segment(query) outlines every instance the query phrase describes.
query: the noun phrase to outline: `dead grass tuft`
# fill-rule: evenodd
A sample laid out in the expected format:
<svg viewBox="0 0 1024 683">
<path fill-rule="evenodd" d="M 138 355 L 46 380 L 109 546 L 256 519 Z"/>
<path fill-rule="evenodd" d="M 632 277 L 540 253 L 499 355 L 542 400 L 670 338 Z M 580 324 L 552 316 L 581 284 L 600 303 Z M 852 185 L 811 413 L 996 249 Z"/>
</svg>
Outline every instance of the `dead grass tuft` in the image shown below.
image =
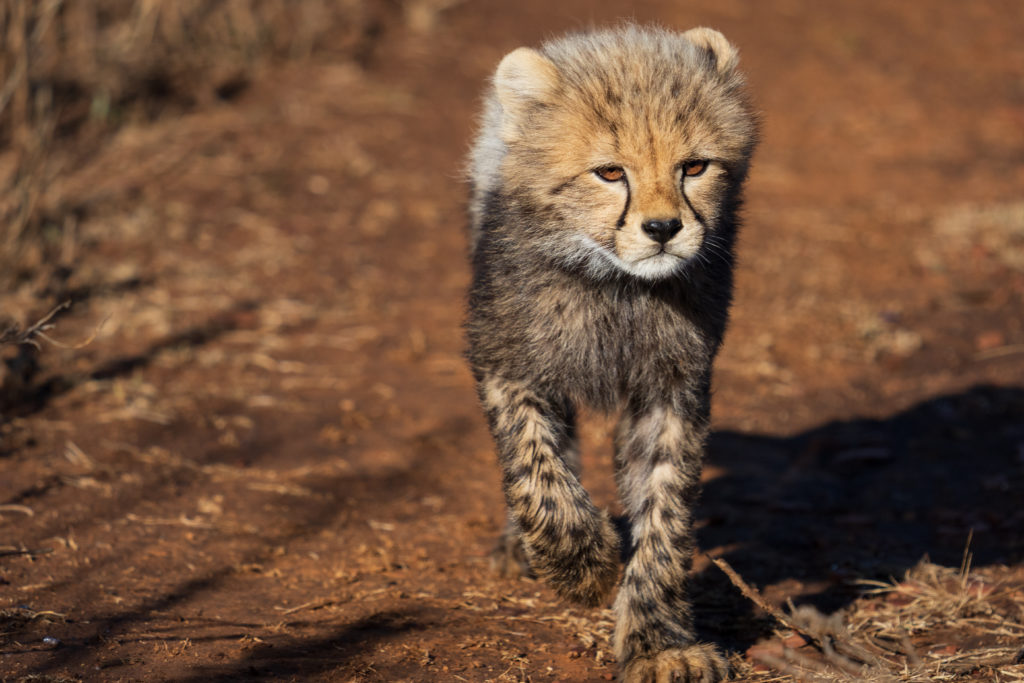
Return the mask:
<svg viewBox="0 0 1024 683">
<path fill-rule="evenodd" d="M 845 611 L 826 616 L 808 605 L 781 610 L 771 605 L 722 560 L 712 560 L 749 599 L 774 617 L 785 628 L 773 639 L 750 648 L 745 659 L 735 658 L 734 669 L 748 680 L 825 683 L 864 681 L 879 683 L 923 683 L 927 681 L 978 680 L 1024 680 L 1024 649 L 1024 596 L 1018 576 L 1010 578 L 994 569 L 971 572 L 967 558 L 960 569 L 945 568 L 923 560 L 900 580 L 860 582 L 867 588 L 865 595 Z"/>
</svg>

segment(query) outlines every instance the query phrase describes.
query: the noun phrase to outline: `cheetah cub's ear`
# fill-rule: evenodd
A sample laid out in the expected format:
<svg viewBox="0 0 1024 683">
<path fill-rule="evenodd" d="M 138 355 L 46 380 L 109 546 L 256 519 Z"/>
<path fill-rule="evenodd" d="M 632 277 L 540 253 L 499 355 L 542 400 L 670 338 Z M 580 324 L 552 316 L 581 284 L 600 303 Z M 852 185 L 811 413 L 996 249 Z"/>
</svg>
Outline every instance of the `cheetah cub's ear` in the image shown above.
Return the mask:
<svg viewBox="0 0 1024 683">
<path fill-rule="evenodd" d="M 738 52 L 718 30 L 705 27 L 699 27 L 684 32 L 683 36 L 690 42 L 699 48 L 707 52 L 713 61 L 717 71 L 724 75 L 734 71 L 738 64 Z"/>
<path fill-rule="evenodd" d="M 548 101 L 558 84 L 558 71 L 554 64 L 541 54 L 533 49 L 523 47 L 515 50 L 504 57 L 497 68 L 493 79 L 498 101 L 503 109 L 502 124 L 502 136 L 507 141 L 514 137 L 531 105 Z"/>
</svg>

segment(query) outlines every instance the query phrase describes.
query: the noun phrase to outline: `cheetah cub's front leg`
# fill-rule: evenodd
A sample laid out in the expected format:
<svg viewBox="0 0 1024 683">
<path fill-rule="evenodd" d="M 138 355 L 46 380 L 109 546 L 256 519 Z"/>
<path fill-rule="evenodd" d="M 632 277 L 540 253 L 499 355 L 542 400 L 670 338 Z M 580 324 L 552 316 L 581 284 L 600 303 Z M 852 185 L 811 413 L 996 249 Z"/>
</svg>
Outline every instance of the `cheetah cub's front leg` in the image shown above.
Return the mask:
<svg viewBox="0 0 1024 683">
<path fill-rule="evenodd" d="M 509 512 L 506 525 L 489 556 L 491 567 L 499 574 L 507 578 L 528 577 L 535 578 L 535 573 L 530 566 L 520 530 L 514 516 Z M 569 412 L 564 418 L 567 430 L 567 435 L 560 458 L 578 480 L 581 472 L 581 458 L 575 431 L 575 413 L 568 405 Z"/>
<path fill-rule="evenodd" d="M 530 569 L 549 582 L 566 599 L 592 606 L 598 604 L 610 591 L 617 577 L 618 544 L 617 537 L 608 515 L 595 507 L 578 479 L 572 421 L 572 408 L 568 402 L 541 396 L 525 386 L 492 375 L 480 382 L 480 394 L 497 444 L 512 532 L 507 531 L 503 541 L 505 553 L 516 553 L 516 529 Z M 513 558 L 505 558 L 506 566 Z"/>
<path fill-rule="evenodd" d="M 623 680 L 632 683 L 713 683 L 728 677 L 727 663 L 713 646 L 695 643 L 687 584 L 694 548 L 692 514 L 699 489 L 703 444 L 707 431 L 706 397 L 696 396 L 688 400 L 678 402 L 691 407 L 665 406 L 647 407 L 630 405 L 621 419 L 615 445 L 618 485 L 631 526 L 631 553 L 616 602 L 615 654 L 623 667 Z"/>
<path fill-rule="evenodd" d="M 631 660 L 624 669 L 623 682 L 628 683 L 717 683 L 728 677 L 728 667 L 723 657 L 712 645 L 696 644 L 683 648 L 675 648 L 663 651 L 652 657 L 642 657 Z"/>
</svg>

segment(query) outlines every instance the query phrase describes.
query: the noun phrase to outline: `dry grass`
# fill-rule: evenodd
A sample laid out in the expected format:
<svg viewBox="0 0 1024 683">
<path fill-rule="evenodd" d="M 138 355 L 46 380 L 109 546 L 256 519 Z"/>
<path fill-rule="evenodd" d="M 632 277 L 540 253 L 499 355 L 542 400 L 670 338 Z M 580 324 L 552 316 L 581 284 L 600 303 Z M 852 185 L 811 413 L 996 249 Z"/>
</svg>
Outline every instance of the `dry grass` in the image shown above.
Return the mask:
<svg viewBox="0 0 1024 683">
<path fill-rule="evenodd" d="M 32 321 L 68 295 L 63 285 L 79 266 L 83 226 L 98 198 L 64 182 L 123 128 L 237 97 L 267 62 L 304 59 L 317 52 L 328 50 L 356 63 L 365 58 L 386 17 L 399 11 L 398 2 L 372 2 L 368 0 L 99 0 L 0 0 L 0 347 L 6 347 L 0 367 L 0 385 L 8 403 L 21 394 L 39 371 L 38 341 L 62 345 L 46 337 L 56 309 L 33 326 Z"/>
<path fill-rule="evenodd" d="M 761 596 L 728 567 L 716 562 L 745 595 L 776 618 L 787 629 L 770 642 L 757 644 L 747 652 L 748 659 L 735 659 L 736 672 L 746 680 L 827 683 L 866 681 L 881 683 L 917 683 L 960 680 L 1015 681 L 1024 679 L 1024 596 L 1019 582 L 993 570 L 969 571 L 969 555 L 959 570 L 941 567 L 923 560 L 900 580 L 863 582 L 867 594 L 845 611 L 827 616 L 806 605 L 783 612 L 767 604 Z"/>
<path fill-rule="evenodd" d="M 62 196 L 55 181 L 122 125 L 182 111 L 237 95 L 267 60 L 301 59 L 326 48 L 358 61 L 365 56 L 385 13 L 395 11 L 395 3 L 360 0 L 80 0 L 0 0 L 0 255 L 0 287 L 7 289 L 15 282 L 48 276 L 51 265 L 70 266 L 74 260 L 76 223 L 87 207 L 77 206 L 74 197 Z"/>
</svg>

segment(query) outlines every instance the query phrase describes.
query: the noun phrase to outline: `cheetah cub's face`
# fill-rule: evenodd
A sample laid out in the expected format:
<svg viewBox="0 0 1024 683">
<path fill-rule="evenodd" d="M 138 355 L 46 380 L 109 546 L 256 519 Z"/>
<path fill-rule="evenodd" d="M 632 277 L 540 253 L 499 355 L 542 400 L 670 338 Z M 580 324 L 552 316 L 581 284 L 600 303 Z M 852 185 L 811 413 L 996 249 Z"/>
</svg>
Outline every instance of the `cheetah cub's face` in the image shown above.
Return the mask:
<svg viewBox="0 0 1024 683">
<path fill-rule="evenodd" d="M 737 200 L 753 142 L 753 124 L 744 97 L 734 49 L 715 30 L 696 29 L 683 35 L 672 48 L 631 43 L 594 45 L 583 42 L 541 53 L 524 47 L 507 55 L 496 72 L 495 86 L 502 117 L 501 137 L 506 147 L 500 173 L 521 206 L 537 217 L 528 236 L 547 254 L 601 277 L 619 270 L 651 282 L 674 275 L 694 261 L 714 259 L 725 229 L 720 220 Z"/>
</svg>

